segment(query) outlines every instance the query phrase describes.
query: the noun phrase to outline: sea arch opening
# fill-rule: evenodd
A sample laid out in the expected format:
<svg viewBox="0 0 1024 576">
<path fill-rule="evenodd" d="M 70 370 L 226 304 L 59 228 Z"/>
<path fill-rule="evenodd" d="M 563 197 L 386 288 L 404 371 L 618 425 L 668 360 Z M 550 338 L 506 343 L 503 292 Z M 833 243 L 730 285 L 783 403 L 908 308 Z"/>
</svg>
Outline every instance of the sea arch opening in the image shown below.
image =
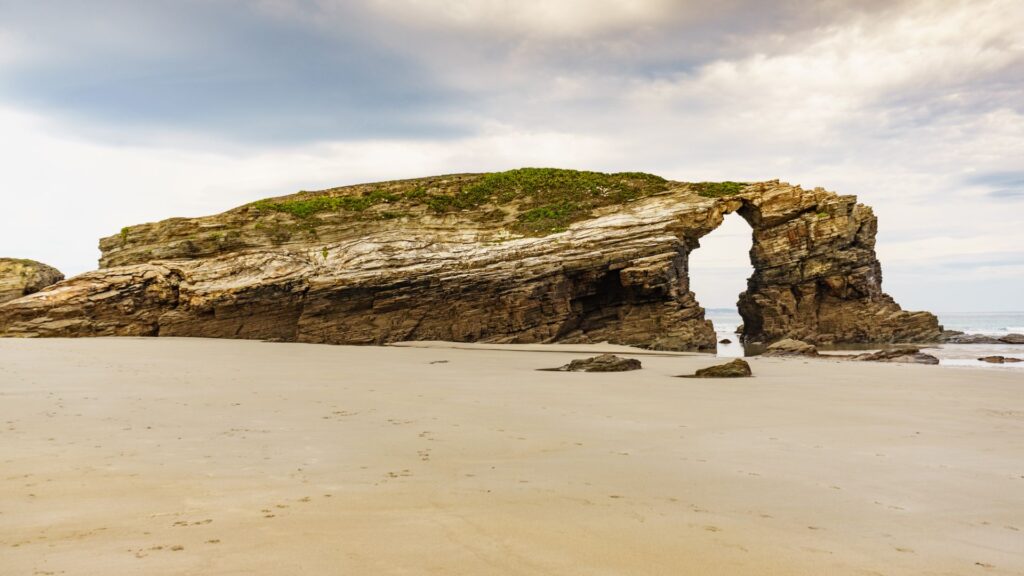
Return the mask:
<svg viewBox="0 0 1024 576">
<path fill-rule="evenodd" d="M 744 357 L 744 348 L 737 329 L 743 322 L 737 305 L 740 294 L 746 290 L 748 280 L 754 272 L 750 257 L 753 241 L 753 233 L 750 225 L 739 213 L 725 214 L 722 224 L 699 240 L 700 246 L 689 254 L 688 273 L 690 288 L 699 303 L 705 310 L 705 317 L 713 322 L 718 343 L 716 355 L 726 357 Z"/>
</svg>

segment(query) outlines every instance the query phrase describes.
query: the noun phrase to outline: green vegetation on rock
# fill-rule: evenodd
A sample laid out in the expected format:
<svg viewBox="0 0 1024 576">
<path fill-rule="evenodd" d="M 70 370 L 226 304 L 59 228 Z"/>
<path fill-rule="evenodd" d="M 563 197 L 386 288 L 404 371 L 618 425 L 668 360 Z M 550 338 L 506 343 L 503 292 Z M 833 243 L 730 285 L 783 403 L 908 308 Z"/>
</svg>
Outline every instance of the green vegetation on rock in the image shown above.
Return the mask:
<svg viewBox="0 0 1024 576">
<path fill-rule="evenodd" d="M 251 205 L 261 211 L 274 211 L 287 213 L 299 218 L 307 218 L 317 213 L 342 210 L 360 212 L 378 204 L 397 201 L 399 197 L 384 191 L 374 190 L 367 194 L 356 196 L 330 196 L 326 195 L 280 201 L 262 200 L 256 202 Z"/>
<path fill-rule="evenodd" d="M 722 182 L 708 182 L 694 183 L 689 186 L 700 196 L 710 198 L 719 198 L 732 196 L 741 192 L 748 184 L 743 182 L 724 181 Z"/>
<path fill-rule="evenodd" d="M 504 172 L 459 177 L 384 183 L 358 193 L 338 194 L 331 190 L 320 193 L 302 193 L 290 198 L 257 201 L 249 206 L 260 212 L 280 212 L 304 220 L 322 213 L 347 212 L 360 219 L 390 220 L 404 217 L 417 208 L 439 215 L 466 211 L 479 213 L 479 219 L 493 221 L 505 217 L 499 206 L 514 206 L 517 219 L 509 226 L 512 231 L 527 235 L 543 235 L 564 230 L 571 223 L 588 218 L 596 208 L 629 202 L 665 191 L 669 185 L 666 180 L 655 175 L 633 172 L 611 174 L 550 168 L 523 168 Z M 389 209 L 381 210 L 375 208 L 387 204 Z"/>
</svg>

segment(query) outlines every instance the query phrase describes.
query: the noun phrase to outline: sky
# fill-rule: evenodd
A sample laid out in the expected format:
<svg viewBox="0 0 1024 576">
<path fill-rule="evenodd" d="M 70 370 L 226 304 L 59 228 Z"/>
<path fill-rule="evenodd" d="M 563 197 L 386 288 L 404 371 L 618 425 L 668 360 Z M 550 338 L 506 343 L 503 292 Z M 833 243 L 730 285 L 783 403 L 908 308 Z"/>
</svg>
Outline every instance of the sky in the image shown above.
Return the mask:
<svg viewBox="0 0 1024 576">
<path fill-rule="evenodd" d="M 1019 0 L 966 1 L 540 0 L 0 0 L 0 255 L 44 261 L 71 275 L 96 268 L 98 239 L 135 223 L 216 213 L 259 198 L 347 184 L 448 173 L 494 171 L 526 166 L 650 172 L 681 181 L 774 179 L 859 196 L 879 217 L 878 246 L 886 289 L 906 308 L 939 311 L 1022 310 L 1024 289 L 1024 3 Z M 733 216 L 693 254 L 695 292 L 704 306 L 733 306 L 748 273 L 749 228 Z"/>
</svg>

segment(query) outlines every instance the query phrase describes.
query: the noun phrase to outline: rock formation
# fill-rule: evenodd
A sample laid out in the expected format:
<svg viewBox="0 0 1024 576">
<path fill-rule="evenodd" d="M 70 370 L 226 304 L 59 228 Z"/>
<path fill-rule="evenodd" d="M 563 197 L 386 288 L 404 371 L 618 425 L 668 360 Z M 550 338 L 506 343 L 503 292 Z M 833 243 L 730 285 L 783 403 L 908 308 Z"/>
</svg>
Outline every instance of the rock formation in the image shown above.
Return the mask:
<svg viewBox="0 0 1024 576">
<path fill-rule="evenodd" d="M 638 370 L 642 368 L 640 360 L 632 358 L 623 358 L 610 354 L 600 354 L 602 355 L 580 360 L 573 360 L 569 363 L 558 368 L 548 369 L 541 369 L 545 371 L 619 372 L 626 371 Z"/>
<path fill-rule="evenodd" d="M 777 182 L 684 184 L 641 173 L 606 174 L 548 169 L 522 169 L 503 173 L 455 175 L 354 186 L 269 199 L 207 217 L 175 219 L 129 227 L 101 241 L 101 268 L 0 307 L 0 334 L 8 336 L 81 336 L 126 335 L 223 337 L 352 344 L 377 344 L 406 340 L 513 342 L 607 342 L 673 350 L 715 349 L 716 335 L 689 287 L 688 256 L 728 213 L 737 212 L 752 225 L 754 273 L 740 299 L 745 341 L 771 342 L 788 336 L 814 343 L 932 341 L 942 332 L 933 314 L 904 311 L 881 289 L 881 270 L 873 249 L 877 222 L 870 209 L 849 196 Z"/>
<path fill-rule="evenodd" d="M 995 336 L 980 334 L 966 334 L 962 332 L 947 331 L 942 334 L 941 340 L 950 344 L 984 344 L 988 345 L 1011 344 L 1024 344 L 1024 334 L 1012 333 L 1000 336 Z"/>
<path fill-rule="evenodd" d="M 977 359 L 982 362 L 999 364 L 1008 363 L 1015 363 L 1024 362 L 1024 360 L 1012 357 L 1007 357 L 1000 355 L 995 355 L 991 356 L 981 357 Z"/>
<path fill-rule="evenodd" d="M 699 369 L 692 375 L 676 376 L 683 378 L 727 378 L 748 377 L 752 376 L 752 371 L 748 363 L 744 359 L 737 358 L 729 362 Z"/>
<path fill-rule="evenodd" d="M 0 258 L 0 304 L 37 292 L 64 279 L 64 275 L 58 270 L 45 264 L 32 260 L 8 258 Z"/>
<path fill-rule="evenodd" d="M 777 356 L 781 357 L 792 356 L 818 356 L 818 352 L 816 346 L 808 343 L 790 338 L 786 338 L 773 343 L 766 348 L 762 355 L 767 356 Z"/>
<path fill-rule="evenodd" d="M 921 352 L 920 348 L 912 347 L 900 347 L 896 348 L 880 350 L 880 351 L 852 356 L 851 360 L 877 362 L 900 363 L 908 363 L 932 365 L 936 365 L 940 363 L 937 357 Z"/>
</svg>

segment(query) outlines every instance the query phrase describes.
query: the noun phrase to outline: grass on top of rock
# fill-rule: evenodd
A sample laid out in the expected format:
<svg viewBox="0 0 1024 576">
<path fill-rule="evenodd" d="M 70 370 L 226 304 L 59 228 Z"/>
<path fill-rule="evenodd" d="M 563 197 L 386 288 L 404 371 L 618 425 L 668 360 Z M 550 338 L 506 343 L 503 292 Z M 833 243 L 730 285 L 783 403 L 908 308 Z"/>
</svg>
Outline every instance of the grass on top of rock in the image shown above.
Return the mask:
<svg viewBox="0 0 1024 576">
<path fill-rule="evenodd" d="M 625 203 L 665 191 L 669 183 L 661 177 L 640 172 L 606 173 L 548 168 L 523 168 L 503 172 L 457 177 L 414 180 L 381 184 L 357 193 L 346 190 L 328 191 L 314 195 L 302 193 L 297 197 L 278 200 L 262 200 L 249 205 L 259 211 L 283 212 L 302 220 L 326 212 L 348 212 L 365 219 L 392 219 L 406 215 L 406 210 L 419 207 L 437 215 L 467 211 L 479 212 L 482 219 L 494 220 L 497 207 L 514 207 L 516 220 L 508 226 L 513 232 L 535 236 L 562 231 L 571 223 L 589 218 L 595 208 Z M 382 205 L 403 209 L 403 211 L 375 209 Z"/>
<path fill-rule="evenodd" d="M 690 186 L 699 196 L 710 198 L 719 198 L 733 196 L 741 192 L 748 184 L 744 182 L 722 181 L 724 182 L 703 182 L 690 184 Z"/>
</svg>

